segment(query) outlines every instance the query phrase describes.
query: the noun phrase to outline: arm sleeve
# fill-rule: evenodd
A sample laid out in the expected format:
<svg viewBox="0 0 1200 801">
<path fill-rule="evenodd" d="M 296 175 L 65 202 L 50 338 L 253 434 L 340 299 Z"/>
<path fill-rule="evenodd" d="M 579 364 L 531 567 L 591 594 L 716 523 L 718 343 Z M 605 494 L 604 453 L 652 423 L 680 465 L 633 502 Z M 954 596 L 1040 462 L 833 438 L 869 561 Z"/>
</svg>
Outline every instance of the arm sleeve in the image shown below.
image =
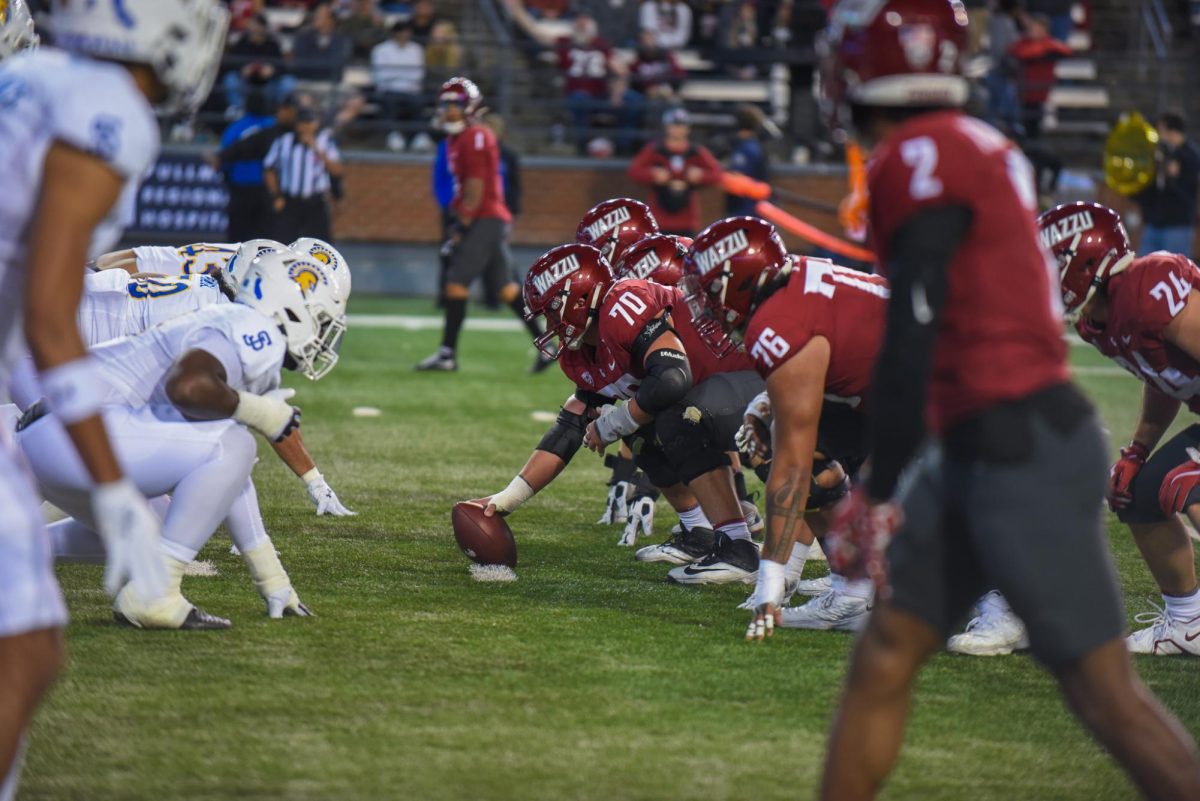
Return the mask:
<svg viewBox="0 0 1200 801">
<path fill-rule="evenodd" d="M 924 415 L 939 321 L 947 296 L 949 262 L 971 225 L 972 215 L 968 208 L 954 204 L 924 208 L 908 218 L 892 237 L 888 267 L 891 288 L 884 345 L 877 362 L 871 392 L 870 432 L 872 465 L 866 490 L 873 499 L 891 498 L 899 476 L 925 437 Z"/>
</svg>

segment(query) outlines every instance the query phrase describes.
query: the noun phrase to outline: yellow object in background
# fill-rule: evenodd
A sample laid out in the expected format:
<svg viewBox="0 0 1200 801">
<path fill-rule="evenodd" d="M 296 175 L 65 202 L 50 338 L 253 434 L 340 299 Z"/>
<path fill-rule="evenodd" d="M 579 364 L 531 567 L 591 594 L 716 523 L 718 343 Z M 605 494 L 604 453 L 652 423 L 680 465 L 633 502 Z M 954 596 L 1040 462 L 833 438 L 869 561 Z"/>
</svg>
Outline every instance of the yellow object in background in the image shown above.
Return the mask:
<svg viewBox="0 0 1200 801">
<path fill-rule="evenodd" d="M 1156 128 L 1137 112 L 1121 115 L 1107 139 L 1103 155 L 1105 181 L 1110 188 L 1122 195 L 1128 197 L 1139 193 L 1155 179 L 1156 155 L 1159 138 Z"/>
</svg>

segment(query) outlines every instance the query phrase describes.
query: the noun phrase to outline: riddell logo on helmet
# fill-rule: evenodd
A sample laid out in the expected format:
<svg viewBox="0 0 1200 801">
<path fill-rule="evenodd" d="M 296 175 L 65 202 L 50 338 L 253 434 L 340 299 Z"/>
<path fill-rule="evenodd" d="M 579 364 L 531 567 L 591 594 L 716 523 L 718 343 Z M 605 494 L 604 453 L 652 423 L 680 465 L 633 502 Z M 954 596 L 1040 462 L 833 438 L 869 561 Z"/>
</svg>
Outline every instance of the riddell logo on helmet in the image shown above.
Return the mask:
<svg viewBox="0 0 1200 801">
<path fill-rule="evenodd" d="M 539 295 L 545 294 L 550 288 L 562 279 L 580 269 L 580 265 L 576 255 L 572 254 L 553 264 L 549 269 L 533 278 L 533 284 Z"/>
<path fill-rule="evenodd" d="M 586 230 L 589 237 L 594 241 L 598 240 L 604 235 L 621 224 L 630 220 L 631 216 L 628 208 L 624 207 L 619 207 L 609 212 L 602 218 L 596 222 L 588 226 Z"/>
<path fill-rule="evenodd" d="M 630 272 L 631 277 L 641 279 L 645 279 L 652 272 L 661 265 L 661 260 L 656 252 L 651 251 L 638 261 Z"/>
<path fill-rule="evenodd" d="M 699 253 L 695 260 L 700 272 L 704 274 L 708 273 L 712 268 L 750 247 L 747 236 L 744 230 L 736 230 L 717 242 L 714 246 Z"/>
<path fill-rule="evenodd" d="M 1090 211 L 1082 211 L 1064 218 L 1042 229 L 1040 233 L 1043 246 L 1049 249 L 1068 239 L 1093 228 L 1094 224 L 1092 215 Z"/>
</svg>

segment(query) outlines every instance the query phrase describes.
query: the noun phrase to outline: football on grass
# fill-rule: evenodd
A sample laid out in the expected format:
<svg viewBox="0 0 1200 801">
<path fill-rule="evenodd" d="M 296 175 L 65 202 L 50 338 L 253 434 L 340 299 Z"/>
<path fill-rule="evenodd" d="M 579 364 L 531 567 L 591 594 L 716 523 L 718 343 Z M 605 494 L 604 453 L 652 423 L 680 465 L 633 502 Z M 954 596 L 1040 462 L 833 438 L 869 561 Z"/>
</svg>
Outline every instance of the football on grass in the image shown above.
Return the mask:
<svg viewBox="0 0 1200 801">
<path fill-rule="evenodd" d="M 462 551 L 476 563 L 488 565 L 494 564 L 515 567 L 517 563 L 517 550 L 512 531 L 505 520 L 499 515 L 485 517 L 483 506 L 467 501 L 456 503 L 452 510 L 452 525 L 456 541 Z"/>
</svg>

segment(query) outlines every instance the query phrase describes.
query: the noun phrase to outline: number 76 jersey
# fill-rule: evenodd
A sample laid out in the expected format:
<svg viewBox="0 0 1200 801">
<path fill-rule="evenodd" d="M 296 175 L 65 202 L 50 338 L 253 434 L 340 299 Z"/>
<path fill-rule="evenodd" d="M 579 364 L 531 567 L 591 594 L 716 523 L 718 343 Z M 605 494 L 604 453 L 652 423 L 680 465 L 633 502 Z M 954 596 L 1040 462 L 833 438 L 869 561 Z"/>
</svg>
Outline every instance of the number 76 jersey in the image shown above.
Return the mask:
<svg viewBox="0 0 1200 801">
<path fill-rule="evenodd" d="M 1188 304 L 1191 291 L 1200 288 L 1200 269 L 1185 256 L 1163 252 L 1155 252 L 1134 260 L 1130 266 L 1110 279 L 1107 287 L 1108 319 L 1102 328 L 1091 325 L 1084 316 L 1076 325 L 1076 330 L 1084 340 L 1148 385 L 1169 396 L 1184 402 L 1193 413 L 1200 413 L 1200 363 L 1165 339 L 1162 332 Z"/>
<path fill-rule="evenodd" d="M 744 345 L 758 372 L 765 379 L 796 355 L 814 337 L 824 337 L 830 344 L 830 358 L 825 377 L 825 400 L 846 404 L 860 413 L 864 410 L 875 361 L 881 348 L 889 290 L 885 279 L 838 266 L 824 259 L 793 257 L 794 267 L 787 282 L 756 309 L 746 328 Z"/>
</svg>

